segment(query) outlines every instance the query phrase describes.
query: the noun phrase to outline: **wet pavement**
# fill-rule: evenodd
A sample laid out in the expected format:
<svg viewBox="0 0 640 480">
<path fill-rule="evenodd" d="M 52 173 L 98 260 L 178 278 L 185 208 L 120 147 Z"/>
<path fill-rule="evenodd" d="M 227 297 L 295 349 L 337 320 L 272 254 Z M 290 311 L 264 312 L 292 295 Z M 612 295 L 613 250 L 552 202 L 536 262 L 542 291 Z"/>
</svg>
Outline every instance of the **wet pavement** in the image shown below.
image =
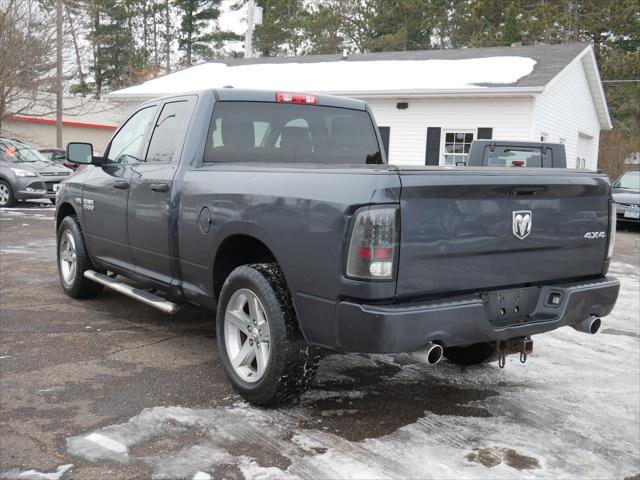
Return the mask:
<svg viewBox="0 0 640 480">
<path fill-rule="evenodd" d="M 217 356 L 214 314 L 188 306 L 173 318 L 108 290 L 96 299 L 78 302 L 63 295 L 56 273 L 53 209 L 34 207 L 0 211 L 0 478 L 87 479 L 122 478 L 192 478 L 198 480 L 230 478 L 629 478 L 640 475 L 640 232 L 636 229 L 618 231 L 616 255 L 610 272 L 622 281 L 621 297 L 612 315 L 604 319 L 602 333 L 591 337 L 568 328 L 535 337 L 535 352 L 524 366 L 513 356 L 502 371 L 495 364 L 463 368 L 444 361 L 434 367 L 418 364 L 405 355 L 332 355 L 323 359 L 315 385 L 299 402 L 283 408 L 263 409 L 247 405 L 229 386 Z"/>
</svg>

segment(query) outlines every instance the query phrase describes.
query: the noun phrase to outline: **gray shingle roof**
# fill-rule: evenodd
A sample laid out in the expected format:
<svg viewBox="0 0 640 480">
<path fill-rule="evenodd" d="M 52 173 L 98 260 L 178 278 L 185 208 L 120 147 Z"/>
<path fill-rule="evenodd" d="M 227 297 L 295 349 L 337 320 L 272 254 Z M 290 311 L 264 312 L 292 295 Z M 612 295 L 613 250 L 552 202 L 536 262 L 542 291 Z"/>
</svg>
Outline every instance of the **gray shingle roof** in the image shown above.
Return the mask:
<svg viewBox="0 0 640 480">
<path fill-rule="evenodd" d="M 312 63 L 337 61 L 348 62 L 393 60 L 398 61 L 427 60 L 453 60 L 483 58 L 501 56 L 517 56 L 533 58 L 537 62 L 532 73 L 509 85 L 515 87 L 543 87 L 576 57 L 590 45 L 585 42 L 551 45 L 534 45 L 511 47 L 468 48 L 456 49 L 382 52 L 349 55 L 345 60 L 340 54 L 275 57 L 263 57 L 248 59 L 219 59 L 212 61 L 232 66 L 256 64 L 303 63 Z M 491 83 L 484 86 L 492 86 Z"/>
</svg>

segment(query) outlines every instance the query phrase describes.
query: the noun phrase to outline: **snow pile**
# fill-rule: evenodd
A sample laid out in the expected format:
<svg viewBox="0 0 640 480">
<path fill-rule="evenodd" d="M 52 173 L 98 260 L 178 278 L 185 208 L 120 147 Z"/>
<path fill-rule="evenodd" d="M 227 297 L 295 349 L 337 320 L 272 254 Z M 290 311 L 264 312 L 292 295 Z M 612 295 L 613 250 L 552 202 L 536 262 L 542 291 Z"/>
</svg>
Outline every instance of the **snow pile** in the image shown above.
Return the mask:
<svg viewBox="0 0 640 480">
<path fill-rule="evenodd" d="M 153 96 L 229 86 L 236 88 L 335 93 L 390 92 L 413 90 L 417 91 L 471 89 L 484 89 L 483 84 L 511 85 L 532 72 L 537 61 L 527 57 L 511 56 L 498 56 L 486 58 L 451 60 L 379 61 L 345 61 L 306 63 L 256 64 L 229 66 L 223 63 L 207 63 L 151 80 L 139 85 L 114 92 L 109 97 L 116 99 L 120 98 Z"/>
</svg>

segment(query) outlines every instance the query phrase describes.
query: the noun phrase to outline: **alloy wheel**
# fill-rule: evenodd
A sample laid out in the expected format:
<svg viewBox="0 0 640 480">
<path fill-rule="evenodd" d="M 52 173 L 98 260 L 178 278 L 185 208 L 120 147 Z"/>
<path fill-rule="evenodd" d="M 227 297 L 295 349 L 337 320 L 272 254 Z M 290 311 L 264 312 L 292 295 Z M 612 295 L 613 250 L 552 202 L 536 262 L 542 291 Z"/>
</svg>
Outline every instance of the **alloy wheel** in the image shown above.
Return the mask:
<svg viewBox="0 0 640 480">
<path fill-rule="evenodd" d="M 2 207 L 7 205 L 9 201 L 10 194 L 8 186 L 4 184 L 0 184 L 0 206 L 3 206 Z"/>
<path fill-rule="evenodd" d="M 235 373 L 243 380 L 250 383 L 254 383 L 258 381 L 264 376 L 270 359 L 271 347 L 270 331 L 268 317 L 262 303 L 255 293 L 248 289 L 238 289 L 231 297 L 227 305 L 224 318 L 225 346 L 230 363 Z"/>
<path fill-rule="evenodd" d="M 62 235 L 59 248 L 59 263 L 64 283 L 69 285 L 74 282 L 77 266 L 77 262 L 76 245 L 72 234 L 68 229 Z"/>
</svg>

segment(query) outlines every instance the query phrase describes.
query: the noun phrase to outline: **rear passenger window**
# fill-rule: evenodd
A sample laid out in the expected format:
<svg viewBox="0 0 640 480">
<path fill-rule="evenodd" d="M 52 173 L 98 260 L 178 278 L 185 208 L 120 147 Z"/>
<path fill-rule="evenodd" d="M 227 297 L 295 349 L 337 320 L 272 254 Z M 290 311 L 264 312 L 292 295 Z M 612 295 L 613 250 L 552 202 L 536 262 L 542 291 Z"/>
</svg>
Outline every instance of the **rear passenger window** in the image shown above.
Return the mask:
<svg viewBox="0 0 640 480">
<path fill-rule="evenodd" d="M 161 113 L 156 123 L 149 146 L 146 159 L 147 162 L 171 162 L 175 155 L 180 139 L 179 132 L 185 118 L 188 102 L 186 101 L 171 102 L 164 105 Z"/>
<path fill-rule="evenodd" d="M 498 167 L 543 167 L 543 159 L 542 148 L 503 148 L 497 147 L 492 153 L 489 148 L 486 149 L 487 155 L 487 165 Z"/>
<path fill-rule="evenodd" d="M 347 164 L 381 163 L 381 157 L 375 131 L 369 114 L 364 111 L 322 106 L 257 102 L 218 102 L 214 108 L 214 116 L 211 123 L 205 154 L 205 162 L 245 162 Z"/>
</svg>

